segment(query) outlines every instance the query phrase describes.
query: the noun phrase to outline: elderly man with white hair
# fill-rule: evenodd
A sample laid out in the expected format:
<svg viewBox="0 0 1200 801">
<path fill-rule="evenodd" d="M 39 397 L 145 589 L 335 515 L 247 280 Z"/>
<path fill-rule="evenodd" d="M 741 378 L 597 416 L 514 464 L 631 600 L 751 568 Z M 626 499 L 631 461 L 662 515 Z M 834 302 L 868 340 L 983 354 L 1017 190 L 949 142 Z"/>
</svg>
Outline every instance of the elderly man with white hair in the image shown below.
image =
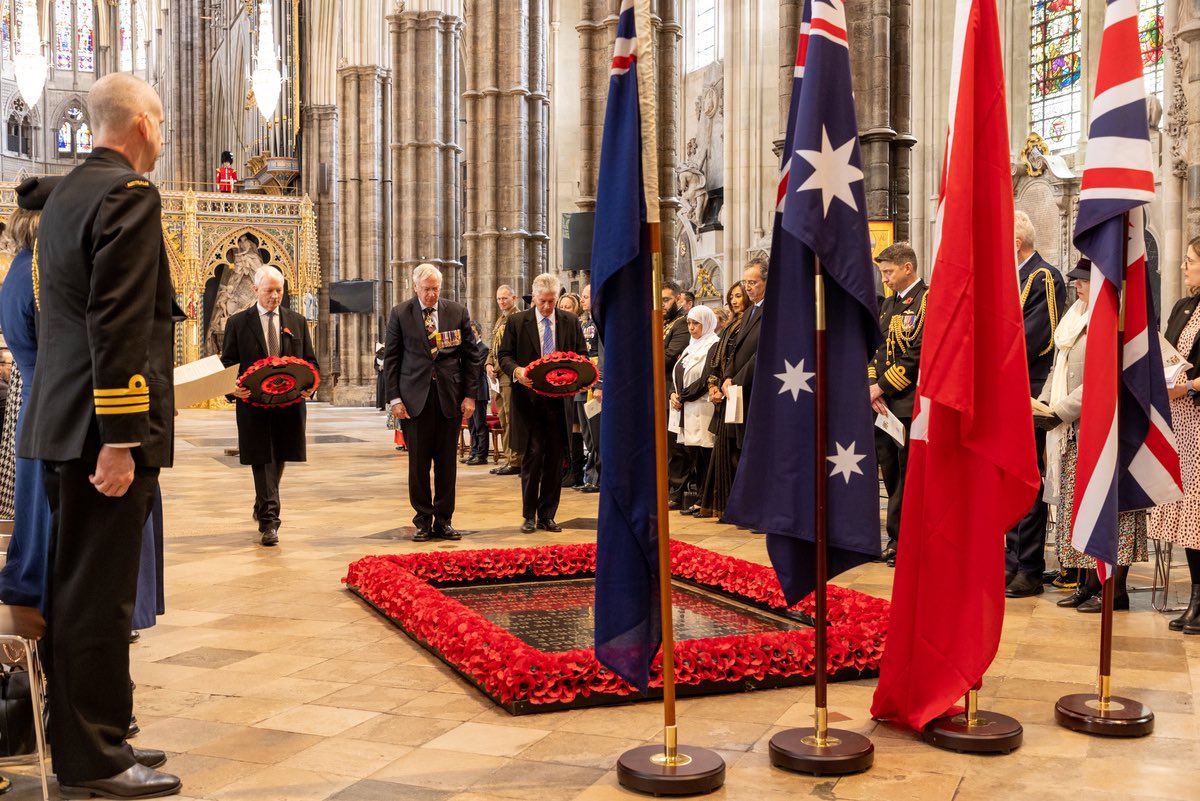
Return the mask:
<svg viewBox="0 0 1200 801">
<path fill-rule="evenodd" d="M 571 352 L 587 358 L 587 347 L 578 316 L 556 307 L 562 285 L 554 275 L 544 273 L 537 276 L 532 283 L 532 308 L 510 316 L 499 351 L 500 368 L 513 382 L 510 438 L 513 448 L 522 454 L 521 474 L 523 523 L 522 532 L 531 533 L 537 528 L 552 532 L 562 531 L 555 518 L 561 495 L 562 460 L 570 435 L 570 426 L 573 419 L 573 397 L 547 397 L 535 393 L 526 372 L 527 366 L 541 357 L 556 352 Z"/>
<path fill-rule="evenodd" d="M 390 400 L 390 408 L 401 424 L 408 449 L 408 495 L 414 511 L 415 542 L 423 542 L 435 538 L 458 541 L 462 535 L 451 525 L 456 501 L 457 451 L 463 420 L 474 413 L 483 357 L 473 333 L 468 309 L 460 303 L 440 298 L 443 275 L 433 264 L 422 263 L 412 271 L 413 298 L 391 309 L 386 332 L 383 369 L 386 395 Z M 431 466 L 433 471 L 433 489 L 430 484 Z"/>
<path fill-rule="evenodd" d="M 253 516 L 258 525 L 261 545 L 269 547 L 278 544 L 281 506 L 279 487 L 285 462 L 306 462 L 306 408 L 303 402 L 278 408 L 261 408 L 247 402 L 250 394 L 247 388 L 240 388 L 232 395 L 237 399 L 236 416 L 241 464 L 252 466 L 255 491 Z M 265 265 L 256 270 L 253 281 L 257 302 L 230 317 L 226 325 L 221 359 L 226 366 L 239 364 L 239 375 L 259 360 L 272 356 L 289 356 L 304 359 L 316 367 L 317 362 L 305 317 L 282 304 L 284 292 L 284 276 L 276 267 Z M 306 400 L 313 394 L 311 389 L 302 393 Z"/>
<path fill-rule="evenodd" d="M 131 75 L 113 72 L 92 84 L 87 102 L 96 149 L 61 181 L 44 205 L 36 248 L 39 345 L 38 362 L 19 445 L 20 457 L 42 460 L 46 492 L 52 514 L 46 600 L 47 634 L 43 647 L 49 678 L 50 736 L 54 767 L 63 795 L 70 797 L 147 798 L 178 793 L 182 785 L 178 777 L 154 769 L 166 761 L 165 752 L 131 747 L 126 741 L 132 713 L 129 644 L 143 528 L 156 493 L 160 469 L 172 465 L 174 399 L 172 386 L 173 288 L 163 236 L 160 192 L 143 176 L 152 170 L 162 149 L 163 107 L 152 86 Z"/>
</svg>

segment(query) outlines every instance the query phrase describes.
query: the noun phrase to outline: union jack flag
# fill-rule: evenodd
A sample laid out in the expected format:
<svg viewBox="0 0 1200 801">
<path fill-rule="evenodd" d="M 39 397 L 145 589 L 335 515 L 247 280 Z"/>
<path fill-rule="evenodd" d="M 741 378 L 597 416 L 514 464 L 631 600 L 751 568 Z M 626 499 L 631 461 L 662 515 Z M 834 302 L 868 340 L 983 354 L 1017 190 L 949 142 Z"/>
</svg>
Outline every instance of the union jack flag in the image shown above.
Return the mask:
<svg viewBox="0 0 1200 801">
<path fill-rule="evenodd" d="M 1178 499 L 1182 495 L 1178 451 L 1171 424 L 1168 396 L 1146 276 L 1143 207 L 1154 198 L 1154 173 L 1138 34 L 1138 3 L 1134 0 L 1108 0 L 1074 241 L 1077 248 L 1092 261 L 1089 332 L 1085 360 L 1084 389 L 1072 524 L 1073 547 L 1097 558 L 1102 579 L 1117 559 L 1119 512 L 1142 509 Z M 1120 328 L 1122 285 L 1124 289 L 1124 329 Z"/>
</svg>

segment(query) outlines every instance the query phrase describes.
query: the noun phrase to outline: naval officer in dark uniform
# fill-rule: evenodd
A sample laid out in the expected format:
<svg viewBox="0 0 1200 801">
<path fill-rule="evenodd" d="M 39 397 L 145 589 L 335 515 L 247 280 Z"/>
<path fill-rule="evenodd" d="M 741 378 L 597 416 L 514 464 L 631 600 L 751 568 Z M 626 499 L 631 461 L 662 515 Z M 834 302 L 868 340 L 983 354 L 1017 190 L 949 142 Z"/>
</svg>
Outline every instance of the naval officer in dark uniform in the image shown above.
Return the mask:
<svg viewBox="0 0 1200 801">
<path fill-rule="evenodd" d="M 1034 248 L 1035 230 L 1027 214 L 1017 210 L 1014 215 L 1014 231 L 1018 268 L 1018 283 L 1023 313 L 1031 398 L 1038 397 L 1051 370 L 1054 356 L 1054 334 L 1065 307 L 1065 284 L 1060 272 L 1046 261 Z M 1048 512 L 1040 490 L 1031 510 L 1006 536 L 1006 596 L 1011 597 L 1026 597 L 1042 593 Z M 1045 472 L 1045 453 L 1046 431 L 1035 427 L 1035 444 L 1040 475 Z"/>
<path fill-rule="evenodd" d="M 879 429 L 875 432 L 877 456 L 888 498 L 886 524 L 888 542 L 881 558 L 894 567 L 897 549 L 907 458 L 908 435 L 913 414 L 926 303 L 927 286 L 916 274 L 916 251 L 906 242 L 897 242 L 883 250 L 876 258 L 883 282 L 893 293 L 882 302 L 879 321 L 885 338 L 868 368 L 872 408 L 884 415 L 889 409 L 904 425 L 905 443 L 902 447 L 891 436 Z"/>
<path fill-rule="evenodd" d="M 54 770 L 65 795 L 128 798 L 155 797 L 179 792 L 179 778 L 153 769 L 166 760 L 164 752 L 131 748 L 125 741 L 132 713 L 128 647 L 144 526 L 157 488 L 159 469 L 171 466 L 173 454 L 172 317 L 173 290 L 163 235 L 159 191 L 142 176 L 153 168 L 162 148 L 163 107 L 153 88 L 129 74 L 113 73 L 94 83 L 87 98 L 96 145 L 92 154 L 60 182 L 43 209 L 34 264 L 34 283 L 40 306 L 38 364 L 19 448 L 21 457 L 41 460 L 52 517 L 45 643 Z"/>
</svg>

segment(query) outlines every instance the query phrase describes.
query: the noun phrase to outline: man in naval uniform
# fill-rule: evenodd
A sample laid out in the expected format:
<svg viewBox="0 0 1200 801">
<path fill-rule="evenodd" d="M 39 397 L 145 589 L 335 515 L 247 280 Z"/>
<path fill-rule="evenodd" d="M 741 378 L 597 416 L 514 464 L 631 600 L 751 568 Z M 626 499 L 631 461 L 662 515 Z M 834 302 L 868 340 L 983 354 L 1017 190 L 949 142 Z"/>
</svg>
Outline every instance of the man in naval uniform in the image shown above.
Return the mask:
<svg viewBox="0 0 1200 801">
<path fill-rule="evenodd" d="M 1031 397 L 1038 397 L 1051 370 L 1054 354 L 1054 333 L 1065 308 L 1065 284 L 1060 272 L 1043 259 L 1035 249 L 1035 230 L 1027 214 L 1017 210 L 1014 215 L 1014 230 L 1019 289 L 1023 312 Z M 1006 596 L 1015 598 L 1032 596 L 1042 593 L 1048 511 L 1040 490 L 1031 510 L 1006 536 Z M 1046 431 L 1035 428 L 1035 444 L 1040 474 L 1044 472 Z"/>
<path fill-rule="evenodd" d="M 888 498 L 886 521 L 888 542 L 881 558 L 893 567 L 896 558 L 907 457 L 908 435 L 913 414 L 926 303 L 927 286 L 916 274 L 916 251 L 906 242 L 897 242 L 883 250 L 876 258 L 883 282 L 892 292 L 881 304 L 880 323 L 884 339 L 868 369 L 870 400 L 875 412 L 886 415 L 889 409 L 903 424 L 905 444 L 900 446 L 890 435 L 879 429 L 875 433 L 877 456 Z"/>
<path fill-rule="evenodd" d="M 173 455 L 173 289 L 163 235 L 159 191 L 142 176 L 153 168 L 162 148 L 163 109 L 154 88 L 129 74 L 111 73 L 91 86 L 88 102 L 96 149 L 60 183 L 44 206 L 33 268 L 40 309 L 38 365 L 20 442 L 21 457 L 41 460 L 52 517 L 44 651 L 49 679 L 50 737 L 55 772 L 63 794 L 72 797 L 145 798 L 179 793 L 180 779 L 153 769 L 167 760 L 163 752 L 133 748 L 125 742 L 132 714 L 129 644 L 143 530 L 157 488 L 159 469 L 171 466 Z"/>
</svg>

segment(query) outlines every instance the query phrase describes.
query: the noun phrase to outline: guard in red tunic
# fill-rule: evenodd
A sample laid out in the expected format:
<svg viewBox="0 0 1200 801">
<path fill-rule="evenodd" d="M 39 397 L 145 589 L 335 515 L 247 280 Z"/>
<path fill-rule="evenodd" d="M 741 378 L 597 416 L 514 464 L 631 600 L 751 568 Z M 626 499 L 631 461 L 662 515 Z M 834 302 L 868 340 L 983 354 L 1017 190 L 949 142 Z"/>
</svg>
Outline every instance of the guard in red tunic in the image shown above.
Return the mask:
<svg viewBox="0 0 1200 801">
<path fill-rule="evenodd" d="M 219 192 L 226 193 L 232 193 L 234 190 L 234 185 L 238 179 L 238 175 L 236 170 L 233 166 L 233 154 L 229 151 L 223 151 L 221 158 L 221 164 L 217 172 L 216 180 Z"/>
</svg>

